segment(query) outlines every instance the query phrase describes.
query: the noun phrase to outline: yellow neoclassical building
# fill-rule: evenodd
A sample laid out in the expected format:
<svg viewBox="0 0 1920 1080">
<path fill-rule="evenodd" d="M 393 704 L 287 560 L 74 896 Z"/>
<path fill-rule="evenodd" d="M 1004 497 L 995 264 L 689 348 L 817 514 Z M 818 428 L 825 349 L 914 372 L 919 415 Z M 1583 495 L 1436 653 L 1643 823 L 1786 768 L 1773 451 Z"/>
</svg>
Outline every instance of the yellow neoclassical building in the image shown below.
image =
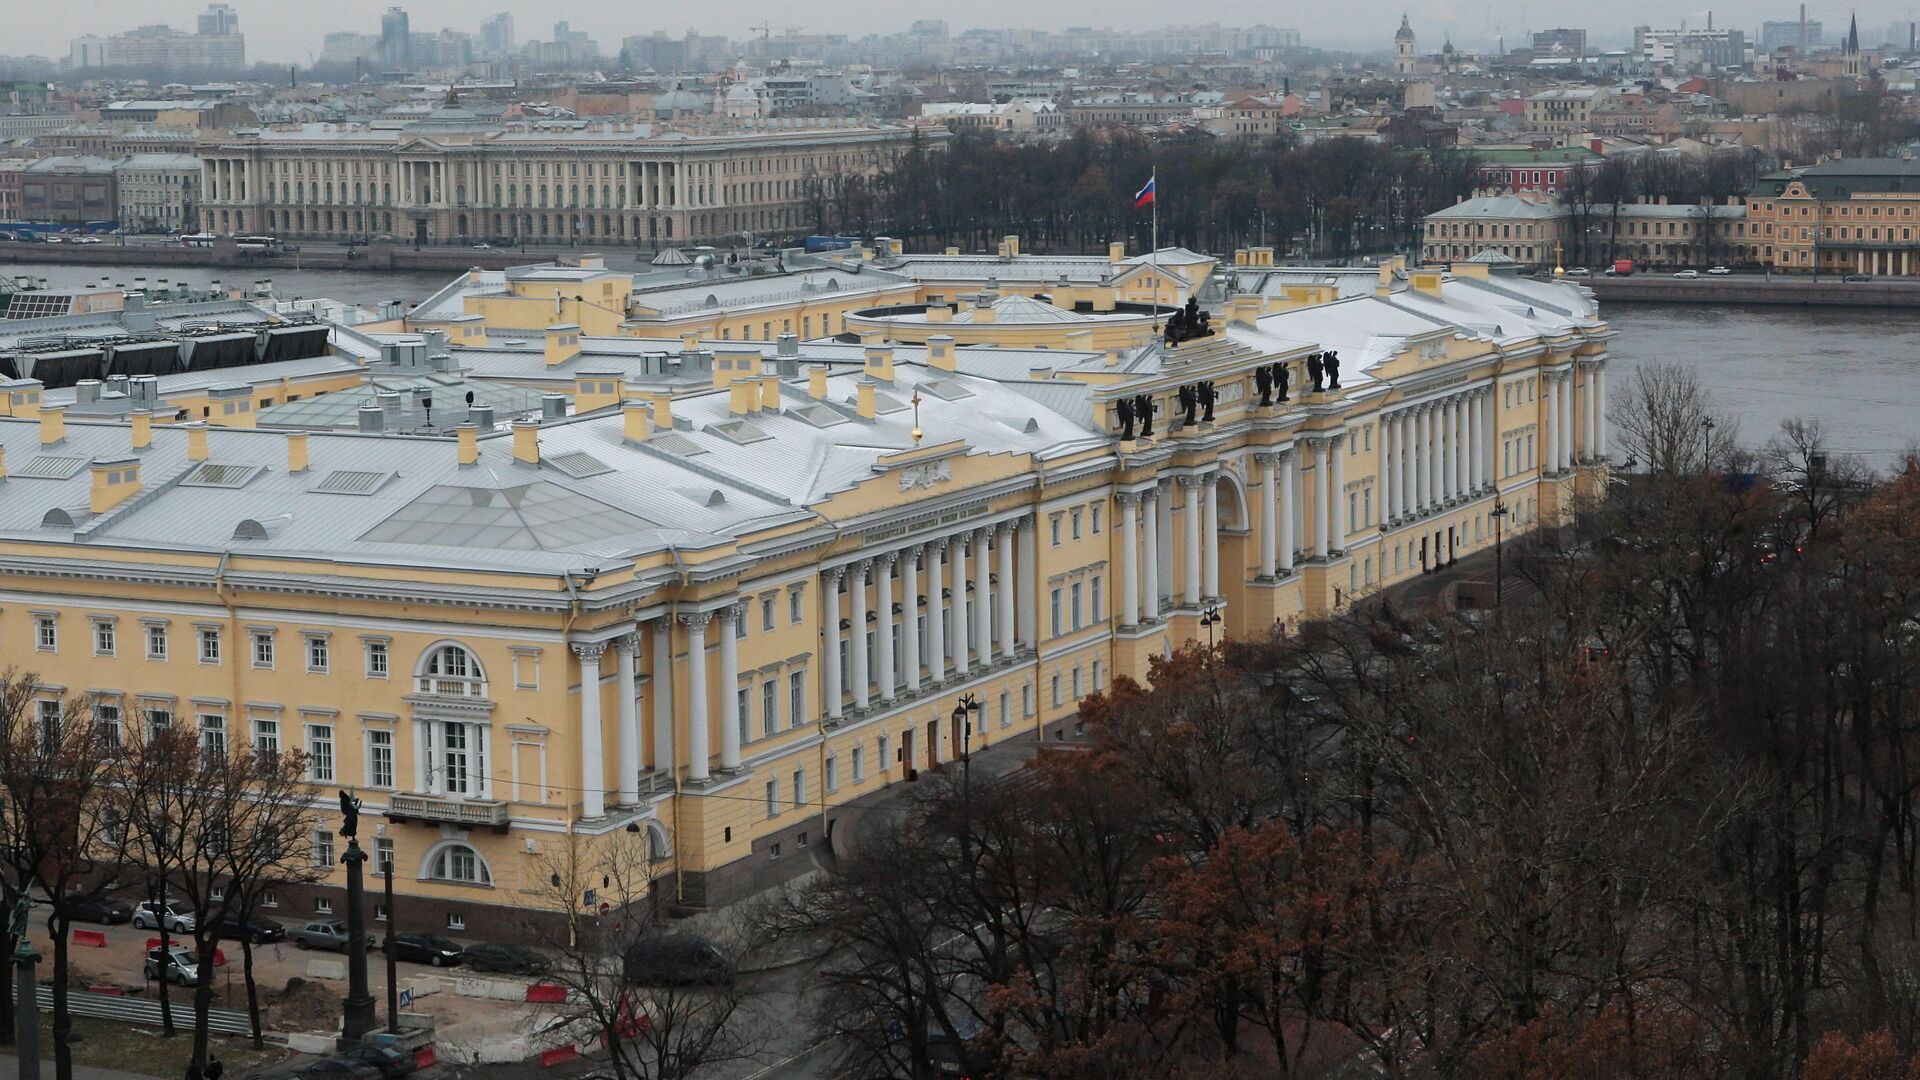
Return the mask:
<svg viewBox="0 0 1920 1080">
<path fill-rule="evenodd" d="M 205 740 L 306 749 L 319 800 L 341 785 L 361 795 L 375 845 L 392 848 L 411 919 L 456 933 L 494 937 L 560 913 L 543 906 L 539 885 L 554 864 L 584 865 L 620 844 L 655 861 L 659 898 L 687 908 L 722 903 L 808 865 L 809 850 L 834 838 L 849 802 L 985 746 L 1072 737 L 1078 700 L 1198 634 L 1210 608 L 1233 636 L 1268 636 L 1493 542 L 1497 503 L 1510 531 L 1553 520 L 1604 477 L 1606 327 L 1585 290 L 1468 265 L 1451 274 L 1389 266 L 1381 274 L 1261 269 L 1218 314 L 1212 339 L 1089 351 L 779 342 L 737 353 L 704 390 L 648 388 L 613 369 L 577 415 L 429 436 L 89 422 L 23 398 L 0 424 L 0 648 L 50 696 L 82 695 L 103 723 L 193 725 Z M 275 898 L 288 917 L 338 907 L 338 876 Z M 1311 393 L 1304 367 L 1329 351 L 1339 356 L 1341 389 Z M 486 373 L 489 349 L 454 350 L 472 379 Z M 1285 368 L 1286 401 L 1261 391 Z M 339 845 L 317 834 L 313 854 L 327 860 Z M 963 696 L 981 707 L 956 722 Z"/>
</svg>

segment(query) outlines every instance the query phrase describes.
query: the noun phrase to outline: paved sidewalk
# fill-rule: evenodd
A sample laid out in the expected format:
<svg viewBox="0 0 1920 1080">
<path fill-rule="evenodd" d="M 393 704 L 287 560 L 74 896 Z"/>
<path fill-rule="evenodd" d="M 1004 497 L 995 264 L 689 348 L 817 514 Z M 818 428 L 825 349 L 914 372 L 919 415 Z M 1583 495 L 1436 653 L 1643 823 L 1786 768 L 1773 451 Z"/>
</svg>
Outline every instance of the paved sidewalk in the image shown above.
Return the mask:
<svg viewBox="0 0 1920 1080">
<path fill-rule="evenodd" d="M 74 1080 L 166 1080 L 146 1075 L 111 1069 L 93 1067 L 76 1064 L 73 1069 Z M 17 1076 L 20 1064 L 18 1058 L 12 1055 L 0 1055 L 0 1076 Z M 52 1078 L 55 1074 L 53 1059 L 44 1057 L 40 1063 L 42 1077 Z"/>
</svg>

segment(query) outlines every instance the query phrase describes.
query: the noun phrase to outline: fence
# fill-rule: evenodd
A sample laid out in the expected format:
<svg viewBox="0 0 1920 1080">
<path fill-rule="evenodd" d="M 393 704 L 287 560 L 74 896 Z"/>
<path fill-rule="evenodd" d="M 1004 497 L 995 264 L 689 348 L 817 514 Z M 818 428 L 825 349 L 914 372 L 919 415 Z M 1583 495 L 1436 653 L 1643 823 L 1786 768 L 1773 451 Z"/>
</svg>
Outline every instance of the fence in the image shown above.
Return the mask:
<svg viewBox="0 0 1920 1080">
<path fill-rule="evenodd" d="M 158 1027 L 164 1022 L 159 1001 L 139 997 L 119 996 L 69 990 L 67 997 L 70 1011 L 75 1015 Z M 208 1009 L 209 1030 L 219 1034 L 250 1035 L 252 1028 L 246 1012 L 220 1009 Z M 176 1026 L 191 1029 L 194 1013 L 190 1000 L 171 1002 Z M 38 1009 L 51 1012 L 53 1006 L 53 992 L 51 987 L 39 986 L 37 992 Z M 11 991 L 17 1004 L 17 987 Z"/>
</svg>

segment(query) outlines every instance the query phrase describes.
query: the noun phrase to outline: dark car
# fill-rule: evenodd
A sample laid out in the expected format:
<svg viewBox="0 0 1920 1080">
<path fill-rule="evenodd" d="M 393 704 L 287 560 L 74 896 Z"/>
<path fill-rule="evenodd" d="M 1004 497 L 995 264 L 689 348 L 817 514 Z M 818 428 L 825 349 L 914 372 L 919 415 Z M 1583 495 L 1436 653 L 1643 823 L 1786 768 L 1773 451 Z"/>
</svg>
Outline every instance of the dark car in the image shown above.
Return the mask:
<svg viewBox="0 0 1920 1080">
<path fill-rule="evenodd" d="M 396 959 L 429 964 L 438 967 L 458 964 L 462 961 L 464 950 L 459 944 L 438 935 L 423 933 L 400 933 L 394 935 L 392 949 Z"/>
<path fill-rule="evenodd" d="M 231 940 L 245 939 L 254 944 L 263 944 L 285 940 L 288 934 L 284 925 L 272 919 L 260 918 L 242 919 L 237 913 L 229 913 L 221 917 L 215 927 L 217 936 L 222 939 Z"/>
<path fill-rule="evenodd" d="M 704 938 L 693 935 L 669 935 L 641 939 L 627 948 L 623 960 L 624 977 L 630 984 L 642 986 L 679 986 L 701 984 L 720 984 L 730 982 L 735 976 L 735 964 L 720 949 Z"/>
<path fill-rule="evenodd" d="M 94 922 L 106 925 L 114 925 L 129 922 L 132 916 L 132 907 L 126 903 L 104 899 L 91 900 L 68 900 L 67 911 L 70 919 L 74 921 Z"/>
<path fill-rule="evenodd" d="M 335 1056 L 375 1067 L 381 1077 L 392 1080 L 412 1074 L 417 1068 L 417 1061 L 414 1055 L 385 1046 L 361 1045 Z"/>
<path fill-rule="evenodd" d="M 475 971 L 511 974 L 542 974 L 548 971 L 550 966 L 546 958 L 530 950 L 514 946 L 491 943 L 476 943 L 465 947 L 463 957 L 466 964 Z"/>
</svg>

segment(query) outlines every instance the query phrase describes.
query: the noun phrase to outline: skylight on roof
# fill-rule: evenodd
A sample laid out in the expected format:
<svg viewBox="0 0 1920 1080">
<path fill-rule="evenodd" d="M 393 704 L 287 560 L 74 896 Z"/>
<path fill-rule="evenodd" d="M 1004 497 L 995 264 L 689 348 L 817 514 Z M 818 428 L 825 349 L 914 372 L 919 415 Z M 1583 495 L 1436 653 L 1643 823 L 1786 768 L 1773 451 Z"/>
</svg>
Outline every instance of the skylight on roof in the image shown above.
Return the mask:
<svg viewBox="0 0 1920 1080">
<path fill-rule="evenodd" d="M 921 388 L 933 396 L 946 401 L 955 401 L 974 396 L 972 391 L 959 383 L 948 379 L 933 379 L 922 384 Z"/>
<path fill-rule="evenodd" d="M 788 410 L 788 415 L 795 416 L 818 428 L 826 428 L 850 422 L 846 417 L 828 406 L 816 404 Z"/>
<path fill-rule="evenodd" d="M 706 453 L 705 449 L 682 434 L 669 432 L 654 436 L 648 443 L 670 453 L 685 457 L 695 456 Z"/>
<path fill-rule="evenodd" d="M 583 451 L 573 451 L 544 458 L 544 462 L 552 465 L 570 477 L 580 479 L 600 475 L 614 471 L 612 467 L 590 454 Z"/>
<path fill-rule="evenodd" d="M 393 474 L 389 472 L 379 471 L 333 470 L 309 491 L 315 493 L 323 493 L 357 495 L 370 495 L 385 483 Z"/>
<path fill-rule="evenodd" d="M 189 487 L 236 489 L 243 486 L 262 470 L 262 466 L 246 464 L 226 464 L 204 461 L 180 481 L 180 486 Z"/>
<path fill-rule="evenodd" d="M 773 437 L 759 427 L 744 420 L 737 420 L 709 425 L 709 430 L 738 444 L 744 445 L 769 439 Z"/>
<path fill-rule="evenodd" d="M 25 466 L 10 473 L 15 478 L 53 479 L 64 480 L 76 475 L 88 465 L 88 458 L 80 456 L 59 456 L 42 454 L 30 459 Z"/>
</svg>

